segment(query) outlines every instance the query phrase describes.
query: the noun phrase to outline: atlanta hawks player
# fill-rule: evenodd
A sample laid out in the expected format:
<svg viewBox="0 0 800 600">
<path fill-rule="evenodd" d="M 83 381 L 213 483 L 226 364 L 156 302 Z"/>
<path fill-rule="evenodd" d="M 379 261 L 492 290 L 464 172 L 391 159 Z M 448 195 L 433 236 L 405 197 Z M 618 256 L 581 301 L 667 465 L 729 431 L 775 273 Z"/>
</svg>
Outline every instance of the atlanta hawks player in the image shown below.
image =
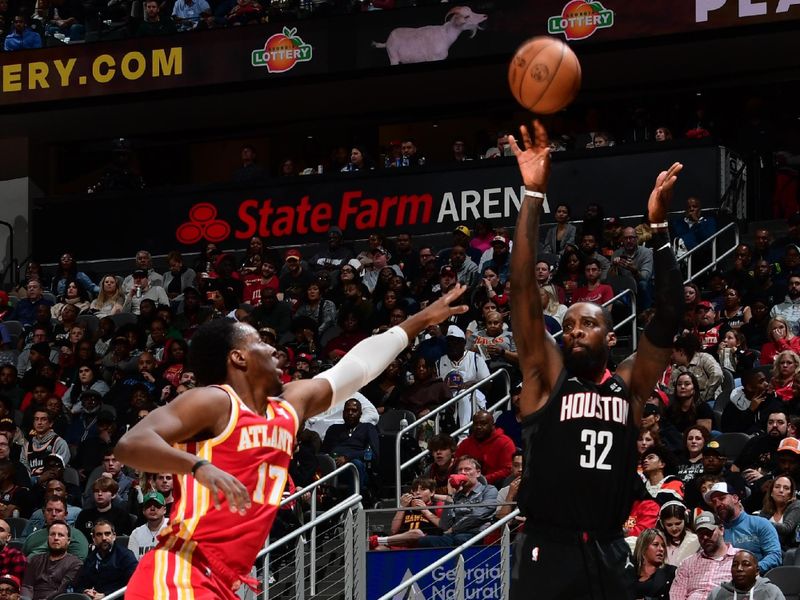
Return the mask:
<svg viewBox="0 0 800 600">
<path fill-rule="evenodd" d="M 623 572 L 630 554 L 622 536 L 622 525 L 631 509 L 636 453 L 635 443 L 643 405 L 669 361 L 673 338 L 679 329 L 682 282 L 668 238 L 666 216 L 672 189 L 682 166 L 678 163 L 659 175 L 648 202 L 648 218 L 653 230 L 656 313 L 645 331 L 637 354 L 625 360 L 612 376 L 606 369 L 610 344 L 615 340 L 611 321 L 598 304 L 574 303 L 563 317 L 563 352 L 546 332 L 538 287 L 532 267 L 538 242 L 539 212 L 542 206 L 550 169 L 549 146 L 545 129 L 535 121 L 535 140 L 521 127 L 524 150 L 509 136 L 527 190 L 518 218 L 512 262 L 512 317 L 523 379 L 520 403 L 526 458 L 518 504 L 527 517 L 524 535 L 517 538 L 516 559 L 512 573 L 512 598 L 617 600 L 631 597 Z M 556 493 L 565 481 L 579 493 Z"/>
<path fill-rule="evenodd" d="M 127 588 L 126 599 L 187 600 L 231 599 L 242 582 L 253 584 L 248 575 L 274 520 L 287 479 L 287 472 L 299 423 L 346 399 L 382 372 L 419 332 L 467 310 L 466 306 L 449 306 L 465 292 L 461 285 L 398 326 L 358 344 L 337 365 L 313 379 L 293 382 L 282 387 L 272 345 L 265 344 L 252 326 L 225 319 L 211 321 L 194 333 L 188 361 L 202 387 L 187 391 L 171 403 L 152 412 L 124 436 L 116 447 L 115 455 L 127 465 L 146 472 L 170 472 L 176 474 L 174 502 L 169 526 L 161 532 L 157 548 L 143 557 Z"/>
</svg>

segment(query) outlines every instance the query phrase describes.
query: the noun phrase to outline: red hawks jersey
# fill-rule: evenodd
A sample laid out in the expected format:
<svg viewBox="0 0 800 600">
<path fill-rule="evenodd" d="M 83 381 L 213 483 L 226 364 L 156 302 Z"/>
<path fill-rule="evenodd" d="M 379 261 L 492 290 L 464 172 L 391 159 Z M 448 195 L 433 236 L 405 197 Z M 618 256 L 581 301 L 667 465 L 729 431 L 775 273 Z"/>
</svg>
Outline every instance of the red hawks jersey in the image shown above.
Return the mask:
<svg viewBox="0 0 800 600">
<path fill-rule="evenodd" d="M 198 544 L 202 555 L 222 561 L 234 572 L 241 575 L 249 574 L 257 554 L 263 547 L 277 512 L 288 477 L 288 472 L 299 422 L 293 407 L 282 399 L 270 398 L 266 411 L 266 417 L 255 413 L 244 404 L 229 385 L 218 386 L 230 396 L 231 412 L 229 423 L 221 434 L 212 439 L 175 445 L 179 448 L 211 462 L 217 467 L 237 478 L 248 490 L 252 500 L 251 507 L 244 516 L 230 510 L 226 498 L 221 497 L 221 509 L 216 509 L 209 490 L 195 481 L 191 474 L 176 475 L 173 492 L 174 500 L 169 526 L 160 536 L 160 546 L 169 549 L 175 547 L 188 554 L 193 553 Z"/>
</svg>

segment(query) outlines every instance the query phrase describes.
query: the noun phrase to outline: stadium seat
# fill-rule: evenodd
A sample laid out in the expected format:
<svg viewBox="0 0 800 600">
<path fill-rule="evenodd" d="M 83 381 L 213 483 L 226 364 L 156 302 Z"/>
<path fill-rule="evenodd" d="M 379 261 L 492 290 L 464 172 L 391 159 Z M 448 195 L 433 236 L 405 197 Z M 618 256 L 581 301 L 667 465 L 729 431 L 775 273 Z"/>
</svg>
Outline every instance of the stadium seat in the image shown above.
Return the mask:
<svg viewBox="0 0 800 600">
<path fill-rule="evenodd" d="M 87 594 L 79 593 L 72 592 L 70 593 L 66 593 L 60 594 L 52 600 L 92 600 Z"/>
<path fill-rule="evenodd" d="M 719 436 L 716 439 L 722 447 L 729 463 L 735 461 L 750 438 L 748 434 L 740 432 L 730 432 L 726 433 L 723 433 Z"/>
<path fill-rule="evenodd" d="M 11 339 L 10 346 L 12 348 L 16 348 L 17 342 L 23 331 L 23 326 L 21 322 L 13 320 L 3 321 L 3 324 L 6 328 Z"/>
<path fill-rule="evenodd" d="M 128 546 L 129 540 L 129 536 L 125 535 L 121 535 L 116 537 L 115 544 L 121 547 L 127 548 Z"/>
<path fill-rule="evenodd" d="M 50 301 L 54 306 L 58 301 L 56 297 L 56 296 L 52 293 L 48 291 L 44 291 L 42 295 L 44 299 Z"/>
<path fill-rule="evenodd" d="M 378 425 L 378 429 L 381 434 L 395 434 L 399 432 L 401 428 L 400 425 L 401 420 L 406 419 L 407 423 L 412 423 L 416 421 L 415 415 L 411 412 L 407 410 L 389 409 L 382 414 L 379 418 Z"/>
<path fill-rule="evenodd" d="M 773 583 L 780 588 L 787 600 L 800 600 L 800 566 L 794 565 L 790 566 L 782 566 L 776 567 L 767 572 L 765 576 Z"/>
<path fill-rule="evenodd" d="M 8 541 L 7 545 L 11 548 L 23 551 L 24 545 L 24 540 L 22 539 L 13 539 Z"/>
<path fill-rule="evenodd" d="M 76 322 L 85 324 L 87 332 L 90 337 L 94 336 L 99 326 L 99 321 L 98 317 L 92 314 L 82 314 L 77 317 Z"/>
<path fill-rule="evenodd" d="M 64 471 L 64 481 L 65 483 L 74 485 L 80 489 L 80 480 L 78 471 L 72 467 L 66 467 Z"/>
<path fill-rule="evenodd" d="M 112 319 L 117 329 L 126 325 L 131 324 L 136 324 L 138 320 L 138 317 L 132 313 L 123 312 L 111 315 L 111 319 Z"/>
<path fill-rule="evenodd" d="M 28 519 L 17 517 L 11 517 L 4 520 L 9 524 L 11 531 L 12 538 L 21 538 L 23 532 L 28 523 Z"/>
</svg>

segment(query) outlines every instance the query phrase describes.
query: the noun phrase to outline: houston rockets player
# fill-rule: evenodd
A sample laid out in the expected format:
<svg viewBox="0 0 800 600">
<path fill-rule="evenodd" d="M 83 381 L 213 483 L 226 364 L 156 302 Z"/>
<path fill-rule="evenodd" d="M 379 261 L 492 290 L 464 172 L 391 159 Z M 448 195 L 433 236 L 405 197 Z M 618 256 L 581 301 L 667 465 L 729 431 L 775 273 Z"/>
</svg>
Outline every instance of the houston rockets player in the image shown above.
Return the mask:
<svg viewBox="0 0 800 600">
<path fill-rule="evenodd" d="M 420 331 L 467 310 L 467 306 L 450 306 L 465 290 L 461 285 L 398 326 L 358 343 L 337 365 L 313 379 L 281 384 L 273 347 L 263 342 L 253 327 L 222 318 L 200 327 L 193 337 L 188 360 L 202 387 L 187 391 L 171 403 L 152 412 L 121 439 L 114 452 L 125 464 L 146 472 L 170 472 L 176 474 L 175 499 L 169 524 L 160 535 L 157 548 L 143 557 L 128 586 L 125 598 L 147 600 L 206 600 L 231 599 L 242 582 L 254 584 L 248 575 L 274 520 L 287 479 L 287 472 L 299 422 L 350 398 L 352 394 L 381 373 Z"/>
<path fill-rule="evenodd" d="M 623 574 L 630 553 L 620 531 L 631 507 L 636 456 L 635 443 L 643 406 L 670 359 L 672 341 L 680 326 L 682 280 L 668 238 L 666 216 L 672 189 L 682 165 L 676 163 L 658 176 L 647 205 L 649 221 L 653 230 L 656 313 L 644 333 L 636 354 L 623 361 L 613 375 L 606 371 L 609 348 L 614 339 L 613 324 L 598 304 L 576 303 L 570 307 L 563 318 L 563 351 L 546 332 L 539 292 L 533 269 L 538 241 L 539 213 L 543 203 L 550 169 L 549 144 L 544 126 L 534 121 L 534 140 L 525 127 L 520 128 L 524 150 L 509 136 L 526 189 L 517 224 L 512 262 L 512 314 L 523 379 L 520 402 L 526 458 L 518 504 L 527 516 L 524 535 L 517 538 L 516 559 L 512 573 L 512 598 L 617 600 L 632 597 Z M 567 484 L 570 491 L 556 491 Z"/>
</svg>

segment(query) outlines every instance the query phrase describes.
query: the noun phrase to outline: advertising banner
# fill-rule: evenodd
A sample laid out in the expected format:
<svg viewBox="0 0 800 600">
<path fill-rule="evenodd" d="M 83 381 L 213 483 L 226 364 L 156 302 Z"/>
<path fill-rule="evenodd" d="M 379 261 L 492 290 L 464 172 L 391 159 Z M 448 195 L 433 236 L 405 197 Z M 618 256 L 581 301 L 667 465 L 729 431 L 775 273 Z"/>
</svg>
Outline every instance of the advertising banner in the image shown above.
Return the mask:
<svg viewBox="0 0 800 600">
<path fill-rule="evenodd" d="M 378 598 L 447 554 L 452 548 L 443 549 L 399 550 L 367 553 L 367 598 Z M 465 599 L 498 600 L 502 598 L 501 589 L 500 546 L 478 546 L 467 548 L 461 553 L 465 563 Z M 399 596 L 397 600 L 448 600 L 454 597 L 456 570 L 456 560 L 453 559 L 412 585 L 410 589 Z"/>
<path fill-rule="evenodd" d="M 307 19 L 288 25 L 277 23 L 108 42 L 88 43 L 0 54 L 0 107 L 14 104 L 256 81 L 266 86 L 279 84 L 283 79 L 324 73 L 343 74 L 366 70 L 400 68 L 410 64 L 508 57 L 525 40 L 535 35 L 553 35 L 575 44 L 643 39 L 681 33 L 699 33 L 714 29 L 788 21 L 800 19 L 800 0 L 745 1 L 741 0 L 652 0 L 644 2 L 565 0 L 476 2 L 471 1 Z"/>
<path fill-rule="evenodd" d="M 220 186 L 123 194 L 97 194 L 37 201 L 34 213 L 34 249 L 37 257 L 57 256 L 63 246 L 63 231 L 72 231 L 70 246 L 84 260 L 132 255 L 141 247 L 159 255 L 174 249 L 189 251 L 198 249 L 200 244 L 210 240 L 227 249 L 244 248 L 250 236 L 260 235 L 268 246 L 304 245 L 324 240 L 330 226 L 339 226 L 348 240 L 364 239 L 377 228 L 393 235 L 405 230 L 415 235 L 448 232 L 463 223 L 471 226 L 482 216 L 496 226 L 514 227 L 524 190 L 515 158 L 478 161 L 448 170 L 423 170 L 391 169 L 363 174 L 336 174 L 275 180 L 256 187 Z M 607 216 L 641 215 L 657 173 L 677 160 L 684 163 L 675 209 L 683 208 L 687 194 L 702 198 L 705 206 L 714 206 L 719 194 L 719 151 L 715 145 L 624 154 L 594 152 L 578 157 L 555 157 L 543 222 L 552 222 L 551 212 L 559 202 L 570 206 L 574 217 L 579 219 L 588 203 L 600 202 Z"/>
</svg>

